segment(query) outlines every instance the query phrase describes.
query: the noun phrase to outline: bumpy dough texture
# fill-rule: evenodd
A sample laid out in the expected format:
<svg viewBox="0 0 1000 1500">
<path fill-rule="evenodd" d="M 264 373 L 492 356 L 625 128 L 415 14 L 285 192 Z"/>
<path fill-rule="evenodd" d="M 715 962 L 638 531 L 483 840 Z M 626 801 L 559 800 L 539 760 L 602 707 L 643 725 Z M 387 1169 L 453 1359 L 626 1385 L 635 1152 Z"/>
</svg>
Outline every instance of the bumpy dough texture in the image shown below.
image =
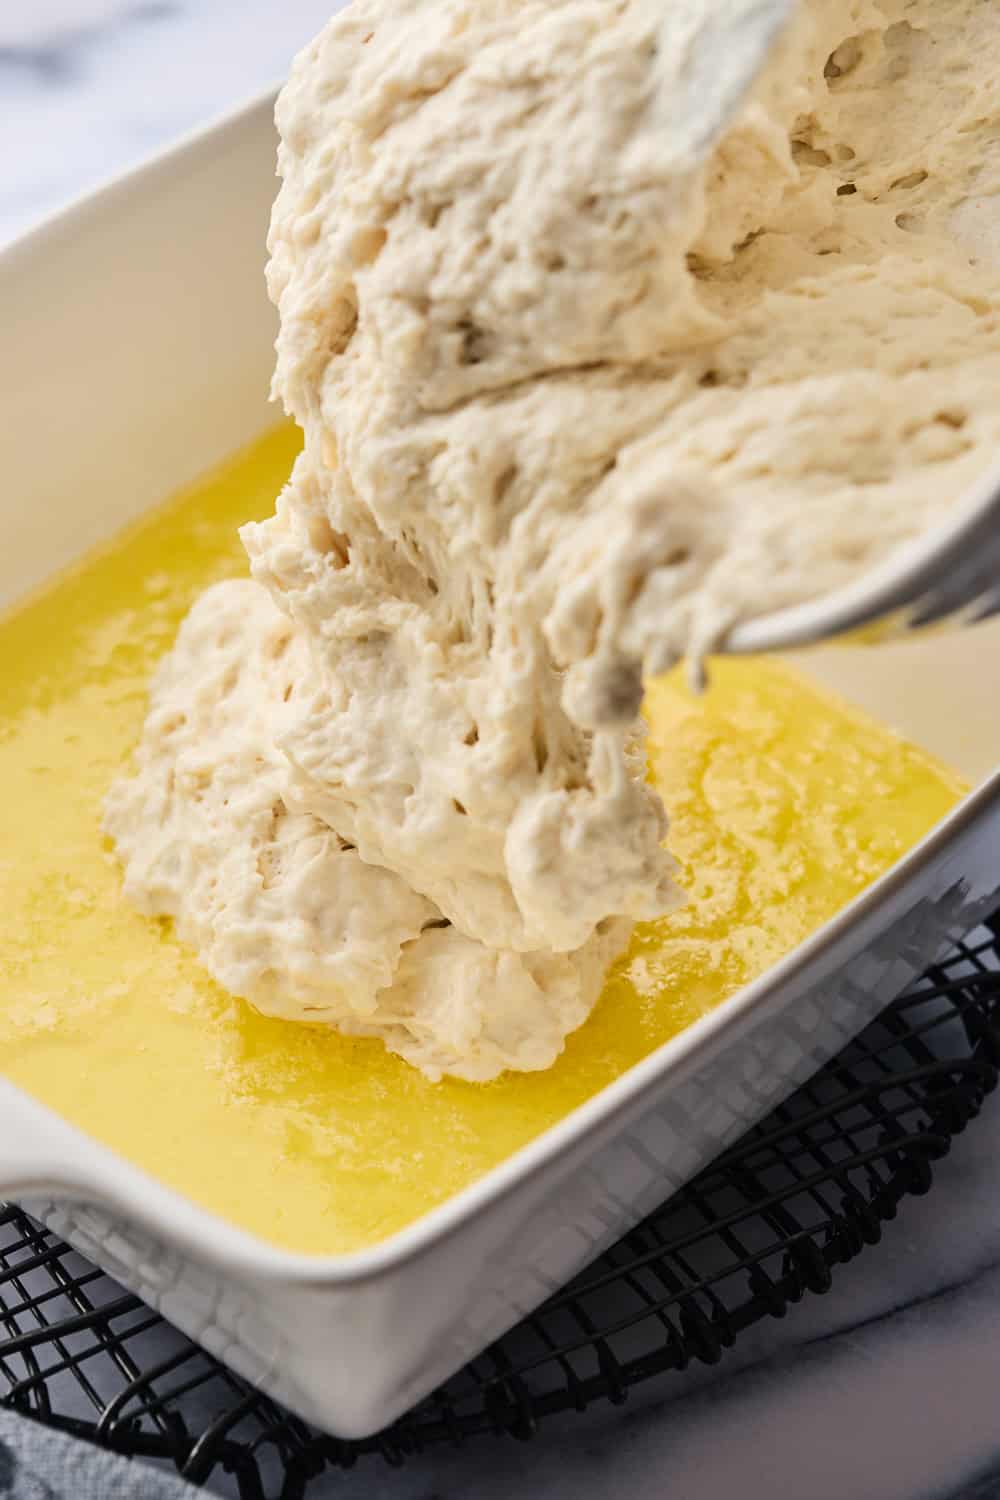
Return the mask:
<svg viewBox="0 0 1000 1500">
<path fill-rule="evenodd" d="M 367 862 L 323 820 L 297 806 L 289 793 L 287 760 L 275 743 L 297 713 L 297 697 L 310 676 L 307 645 L 262 589 L 251 581 L 216 584 L 198 600 L 156 676 L 135 777 L 118 782 L 108 802 L 107 821 L 126 865 L 125 893 L 141 911 L 175 917 L 179 936 L 195 948 L 212 975 L 268 1013 L 335 1025 L 345 1033 L 381 1036 L 391 1048 L 431 1073 L 450 1071 L 485 1080 L 512 1065 L 525 1070 L 547 1067 L 593 1006 L 608 966 L 627 934 L 627 924 L 609 921 L 574 955 L 520 954 L 489 949 L 441 923 L 440 913 L 395 874 Z"/>
<path fill-rule="evenodd" d="M 692 80 L 690 39 L 721 7 L 665 0 L 354 0 L 299 58 L 279 103 L 281 190 L 273 213 L 269 286 L 282 316 L 274 390 L 305 430 L 305 448 L 271 521 L 243 529 L 255 583 L 222 585 L 197 607 L 157 682 L 137 775 L 113 793 L 107 823 L 126 860 L 128 891 L 147 911 L 170 912 L 220 981 L 268 1011 L 376 1034 L 427 1071 L 473 1078 L 548 1064 L 587 1012 L 631 922 L 664 913 L 676 899 L 661 804 L 646 786 L 635 727 L 643 676 L 710 647 L 735 621 L 825 592 L 853 578 L 917 533 L 984 470 L 1000 442 L 1000 278 L 996 271 L 1000 22 L 982 0 L 804 0 L 728 129 L 706 149 L 716 115 L 707 88 L 725 66 Z M 721 8 L 753 38 L 753 0 L 726 0 Z"/>
</svg>

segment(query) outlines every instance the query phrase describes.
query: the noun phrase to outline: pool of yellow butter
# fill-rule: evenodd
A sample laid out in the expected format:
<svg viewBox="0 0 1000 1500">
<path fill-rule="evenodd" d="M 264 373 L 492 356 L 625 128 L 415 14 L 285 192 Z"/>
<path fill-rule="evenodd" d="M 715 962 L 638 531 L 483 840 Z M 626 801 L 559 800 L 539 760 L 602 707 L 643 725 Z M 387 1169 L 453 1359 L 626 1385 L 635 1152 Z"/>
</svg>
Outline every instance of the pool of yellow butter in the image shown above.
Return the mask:
<svg viewBox="0 0 1000 1500">
<path fill-rule="evenodd" d="M 167 924 L 142 919 L 123 902 L 116 859 L 100 831 L 101 799 L 140 735 L 148 676 L 195 595 L 214 579 L 245 571 L 236 525 L 269 512 L 294 455 L 296 436 L 281 429 L 58 580 L 0 625 L 0 1071 L 46 1104 L 176 1189 L 271 1242 L 303 1252 L 341 1252 L 369 1245 L 399 1229 L 474 1180 L 764 970 L 888 868 L 952 806 L 965 790 L 957 777 L 925 755 L 776 665 L 724 662 L 714 668 L 708 697 L 693 700 L 676 677 L 653 684 L 648 695 L 651 776 L 663 793 L 689 899 L 683 911 L 638 929 L 594 1013 L 550 1071 L 476 1086 L 449 1080 L 435 1086 L 375 1042 L 263 1018 L 213 984 Z"/>
</svg>

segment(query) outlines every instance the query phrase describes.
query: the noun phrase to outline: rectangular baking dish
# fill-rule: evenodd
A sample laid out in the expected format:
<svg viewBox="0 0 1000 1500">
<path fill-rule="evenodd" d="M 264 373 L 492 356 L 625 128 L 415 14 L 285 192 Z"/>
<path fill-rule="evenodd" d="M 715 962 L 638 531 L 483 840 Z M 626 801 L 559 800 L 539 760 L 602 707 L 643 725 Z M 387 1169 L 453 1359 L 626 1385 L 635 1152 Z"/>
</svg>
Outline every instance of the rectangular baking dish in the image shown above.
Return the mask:
<svg viewBox="0 0 1000 1500">
<path fill-rule="evenodd" d="M 325 1260 L 278 1252 L 175 1194 L 0 1080 L 0 1196 L 17 1198 L 206 1348 L 309 1420 L 340 1436 L 360 1438 L 389 1423 L 586 1264 L 823 1064 L 958 935 L 1000 902 L 1000 777 L 1000 716 L 989 661 L 1000 661 L 1000 628 L 866 654 L 844 651 L 809 659 L 809 669 L 979 780 L 979 789 L 896 869 L 782 963 L 463 1193 L 392 1239 L 367 1252 Z M 0 604 L 8 602 L 261 432 L 275 419 L 266 402 L 275 324 L 263 290 L 264 239 L 273 184 L 272 99 L 254 104 L 82 202 L 0 255 L 0 394 L 4 429 L 0 527 Z"/>
</svg>

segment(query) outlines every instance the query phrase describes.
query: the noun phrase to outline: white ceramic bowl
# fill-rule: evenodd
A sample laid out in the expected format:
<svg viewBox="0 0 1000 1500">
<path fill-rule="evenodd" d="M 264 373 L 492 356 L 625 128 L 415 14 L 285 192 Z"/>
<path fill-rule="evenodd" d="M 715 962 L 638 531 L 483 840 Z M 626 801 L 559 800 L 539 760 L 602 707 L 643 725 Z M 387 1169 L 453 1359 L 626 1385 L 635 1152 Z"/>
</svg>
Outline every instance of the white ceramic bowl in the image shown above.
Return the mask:
<svg viewBox="0 0 1000 1500">
<path fill-rule="evenodd" d="M 1000 778 L 994 776 L 895 870 L 786 960 L 463 1193 L 375 1250 L 333 1259 L 306 1258 L 272 1249 L 170 1191 L 5 1083 L 0 1083 L 0 1194 L 23 1200 L 89 1256 L 199 1342 L 308 1419 L 343 1437 L 362 1437 L 389 1422 L 546 1297 L 829 1059 L 956 935 L 1000 901 Z M 274 419 L 266 404 L 274 328 L 262 281 L 265 233 L 273 184 L 271 101 L 264 99 L 90 198 L 0 255 L 0 402 L 4 433 L 0 520 L 0 603 L 13 598 L 255 436 Z M 1000 705 L 987 684 L 1000 656 L 1000 631 L 988 629 L 974 635 L 809 660 L 808 668 L 980 780 L 1000 761 Z"/>
</svg>

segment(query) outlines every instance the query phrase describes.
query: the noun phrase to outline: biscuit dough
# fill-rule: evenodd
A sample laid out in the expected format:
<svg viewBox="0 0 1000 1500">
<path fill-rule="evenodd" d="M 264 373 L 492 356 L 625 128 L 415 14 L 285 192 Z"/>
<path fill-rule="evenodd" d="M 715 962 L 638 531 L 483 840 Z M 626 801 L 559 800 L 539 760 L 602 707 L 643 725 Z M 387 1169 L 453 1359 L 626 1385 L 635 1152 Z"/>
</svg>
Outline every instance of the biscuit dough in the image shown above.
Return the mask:
<svg viewBox="0 0 1000 1500">
<path fill-rule="evenodd" d="M 687 73 L 691 34 L 730 14 L 736 38 L 755 1 L 659 0 L 354 0 L 299 57 L 278 103 L 280 191 L 271 222 L 269 288 L 281 314 L 274 391 L 304 430 L 305 447 L 271 520 L 243 529 L 253 582 L 221 584 L 198 603 L 157 679 L 135 774 L 112 790 L 106 822 L 125 863 L 127 893 L 145 911 L 171 914 L 218 981 L 267 1012 L 376 1035 L 429 1074 L 479 1079 L 549 1065 L 589 1011 L 632 923 L 664 914 L 677 900 L 661 804 L 645 784 L 637 719 L 644 677 L 711 648 L 736 621 L 818 595 L 851 580 L 917 534 L 984 471 L 1000 444 L 1000 289 L 994 207 L 1000 183 L 1000 22 L 983 0 L 801 0 L 752 90 L 715 143 L 703 139 L 712 101 Z"/>
</svg>

